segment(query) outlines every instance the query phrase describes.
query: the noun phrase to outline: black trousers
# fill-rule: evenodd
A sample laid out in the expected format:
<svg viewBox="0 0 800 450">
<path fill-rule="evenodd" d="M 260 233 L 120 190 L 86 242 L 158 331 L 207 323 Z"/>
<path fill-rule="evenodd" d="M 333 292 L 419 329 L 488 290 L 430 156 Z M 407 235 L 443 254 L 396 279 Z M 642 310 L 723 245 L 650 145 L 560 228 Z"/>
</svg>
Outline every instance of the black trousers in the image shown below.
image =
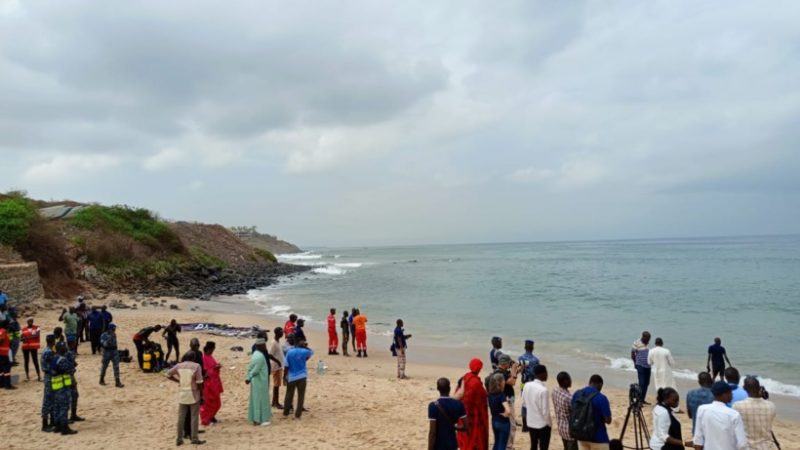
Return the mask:
<svg viewBox="0 0 800 450">
<path fill-rule="evenodd" d="M 23 349 L 24 362 L 24 366 L 26 374 L 29 378 L 29 358 L 32 358 L 34 367 L 36 372 L 37 378 L 40 378 L 40 370 L 38 356 L 38 349 Z"/>
<path fill-rule="evenodd" d="M 95 330 L 90 329 L 89 331 L 90 337 L 92 354 L 101 353 L 102 351 L 100 342 L 100 338 L 103 331 L 99 329 Z"/>
<path fill-rule="evenodd" d="M 538 429 L 530 428 L 529 429 L 531 440 L 531 450 L 548 450 L 551 437 L 551 433 L 552 429 L 550 426 Z"/>
<path fill-rule="evenodd" d="M 300 418 L 303 410 L 307 379 L 303 377 L 303 379 L 293 381 L 288 383 L 285 398 L 283 415 L 288 417 L 292 408 L 294 399 L 295 389 L 298 394 L 298 403 L 295 409 L 295 417 Z"/>
<path fill-rule="evenodd" d="M 143 369 L 143 359 L 144 345 L 142 341 L 134 339 L 133 341 L 135 345 L 137 353 L 137 358 L 138 364 L 140 369 Z"/>
</svg>

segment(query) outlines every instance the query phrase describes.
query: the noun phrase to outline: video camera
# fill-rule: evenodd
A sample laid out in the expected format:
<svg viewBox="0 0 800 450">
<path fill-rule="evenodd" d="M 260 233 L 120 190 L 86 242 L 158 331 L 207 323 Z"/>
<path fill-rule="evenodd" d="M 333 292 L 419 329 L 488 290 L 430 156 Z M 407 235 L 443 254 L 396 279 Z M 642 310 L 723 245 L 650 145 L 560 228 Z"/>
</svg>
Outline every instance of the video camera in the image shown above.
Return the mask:
<svg viewBox="0 0 800 450">
<path fill-rule="evenodd" d="M 629 393 L 629 401 L 631 405 L 641 406 L 644 400 L 641 389 L 638 383 L 630 384 Z"/>
</svg>

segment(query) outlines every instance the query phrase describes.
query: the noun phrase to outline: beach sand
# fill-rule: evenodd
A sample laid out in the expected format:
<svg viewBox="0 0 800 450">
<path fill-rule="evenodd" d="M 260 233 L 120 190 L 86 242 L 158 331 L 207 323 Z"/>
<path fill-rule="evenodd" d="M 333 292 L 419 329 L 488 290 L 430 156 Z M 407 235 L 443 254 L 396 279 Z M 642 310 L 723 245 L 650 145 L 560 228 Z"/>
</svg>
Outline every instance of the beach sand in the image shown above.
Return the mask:
<svg viewBox="0 0 800 450">
<path fill-rule="evenodd" d="M 397 382 L 395 361 L 388 352 L 388 338 L 373 339 L 369 359 L 327 355 L 327 336 L 317 330 L 307 330 L 310 346 L 317 354 L 310 362 L 306 406 L 310 411 L 299 420 L 283 418 L 276 409 L 271 427 L 256 427 L 246 421 L 249 387 L 243 382 L 249 358 L 246 352 L 231 352 L 231 346 L 251 347 L 252 340 L 217 336 L 196 332 L 180 333 L 181 351 L 187 351 L 189 338 L 197 336 L 203 342 L 211 339 L 217 343 L 216 358 L 223 366 L 222 375 L 225 390 L 217 423 L 200 436 L 208 442 L 203 448 L 236 449 L 287 447 L 301 449 L 426 449 L 428 425 L 427 404 L 438 397 L 434 381 L 441 376 L 449 377 L 453 383 L 466 372 L 467 360 L 461 368 L 414 362 L 414 346 L 410 346 L 409 380 Z M 162 375 L 141 373 L 134 363 L 120 364 L 124 389 L 98 385 L 101 357 L 92 355 L 87 342 L 79 348 L 77 379 L 80 393 L 79 414 L 88 420 L 72 426 L 80 432 L 72 437 L 40 432 L 41 383 L 21 381 L 17 391 L 0 391 L 0 403 L 4 406 L 0 432 L 4 449 L 78 448 L 88 450 L 111 448 L 174 448 L 176 436 L 177 386 Z M 211 322 L 242 326 L 256 325 L 270 329 L 283 324 L 262 316 L 219 312 L 201 302 L 170 299 L 167 303 L 180 306 L 178 311 L 163 307 L 111 310 L 118 327 L 120 346 L 135 352 L 131 338 L 138 329 L 174 318 L 181 322 Z M 627 391 L 604 389 L 611 401 L 614 419 L 609 431 L 611 436 L 618 436 L 624 421 L 628 404 Z M 784 449 L 800 450 L 800 423 L 780 420 L 774 429 Z M 57 324 L 58 310 L 42 310 L 36 317 L 37 324 L 49 333 Z M 529 448 L 529 437 L 518 428 L 516 449 Z M 679 415 L 685 437 L 690 436 L 691 422 L 686 415 Z M 322 358 L 328 367 L 323 376 L 316 374 L 317 358 Z M 560 440 L 555 429 L 551 448 L 561 449 Z M 24 379 L 24 371 L 21 365 L 12 370 Z M 558 368 L 550 367 L 552 386 Z M 582 387 L 585 380 L 575 380 L 573 389 Z M 645 416 L 650 423 L 650 407 L 645 407 Z M 486 367 L 481 376 L 489 374 Z M 188 311 L 193 306 L 201 309 Z"/>
</svg>

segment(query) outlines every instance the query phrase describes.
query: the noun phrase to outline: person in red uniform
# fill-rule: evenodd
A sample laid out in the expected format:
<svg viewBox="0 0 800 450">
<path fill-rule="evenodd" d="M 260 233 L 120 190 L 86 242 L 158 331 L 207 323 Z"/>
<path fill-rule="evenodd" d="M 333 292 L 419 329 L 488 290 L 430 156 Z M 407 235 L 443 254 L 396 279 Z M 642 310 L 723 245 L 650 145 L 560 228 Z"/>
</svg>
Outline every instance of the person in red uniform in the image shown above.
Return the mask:
<svg viewBox="0 0 800 450">
<path fill-rule="evenodd" d="M 24 357 L 24 366 L 27 380 L 30 380 L 29 369 L 29 358 L 32 359 L 37 377 L 37 381 L 41 381 L 41 376 L 38 355 L 38 351 L 40 347 L 40 328 L 34 324 L 34 319 L 30 316 L 27 320 L 27 326 L 22 329 L 22 349 Z"/>
<path fill-rule="evenodd" d="M 352 320 L 355 327 L 355 336 L 357 351 L 357 357 L 367 357 L 367 335 L 366 330 L 367 316 L 363 314 L 357 308 L 355 318 Z"/>
<path fill-rule="evenodd" d="M 284 335 L 288 337 L 294 333 L 296 325 L 296 322 L 298 318 L 296 314 L 290 314 L 289 318 L 285 324 L 284 327 L 283 332 L 284 330 Z"/>
<path fill-rule="evenodd" d="M 337 331 L 337 326 L 336 309 L 331 307 L 330 313 L 327 319 L 328 326 L 329 348 L 329 355 L 338 355 L 338 343 L 339 343 Z"/>
<path fill-rule="evenodd" d="M 8 331 L 8 326 L 9 324 L 7 320 L 2 320 L 0 323 L 0 388 L 9 389 L 17 389 L 11 383 L 11 371 L 10 348 L 10 337 Z"/>
</svg>

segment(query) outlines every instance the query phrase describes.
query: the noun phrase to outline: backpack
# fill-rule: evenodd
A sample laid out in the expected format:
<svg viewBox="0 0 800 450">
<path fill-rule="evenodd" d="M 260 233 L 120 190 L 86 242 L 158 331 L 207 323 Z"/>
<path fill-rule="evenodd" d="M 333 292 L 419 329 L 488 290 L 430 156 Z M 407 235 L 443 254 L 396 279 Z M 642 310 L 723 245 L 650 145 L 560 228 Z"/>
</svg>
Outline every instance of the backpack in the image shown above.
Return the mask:
<svg viewBox="0 0 800 450">
<path fill-rule="evenodd" d="M 572 438 L 581 441 L 592 441 L 597 430 L 595 422 L 592 401 L 598 392 L 589 393 L 583 392 L 575 399 L 574 406 L 570 415 L 569 422 L 569 432 Z"/>
</svg>

